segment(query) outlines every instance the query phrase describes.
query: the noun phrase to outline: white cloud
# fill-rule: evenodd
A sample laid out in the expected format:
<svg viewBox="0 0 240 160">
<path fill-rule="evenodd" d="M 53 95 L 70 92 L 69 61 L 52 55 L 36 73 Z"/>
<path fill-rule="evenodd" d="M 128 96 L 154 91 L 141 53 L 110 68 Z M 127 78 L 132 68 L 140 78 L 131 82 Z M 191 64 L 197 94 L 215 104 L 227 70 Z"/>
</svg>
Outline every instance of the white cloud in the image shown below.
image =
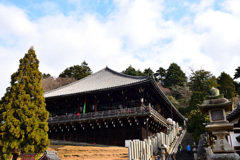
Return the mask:
<svg viewBox="0 0 240 160">
<path fill-rule="evenodd" d="M 215 0 L 202 0 L 198 3 L 195 3 L 189 6 L 192 6 L 190 7 L 193 12 L 200 13 L 205 11 L 209 9 L 213 9 L 212 8 L 215 2 Z"/>
<path fill-rule="evenodd" d="M 137 69 L 144 69 L 150 67 L 155 71 L 160 67 L 168 68 L 170 63 L 174 62 L 181 66 L 185 72 L 189 72 L 189 66 L 194 66 L 195 69 L 203 68 L 218 76 L 222 70 L 232 75 L 239 64 L 238 60 L 239 56 L 240 48 L 239 44 L 240 40 L 240 20 L 237 8 L 240 8 L 238 1 L 226 1 L 223 10 L 214 11 L 214 1 L 202 1 L 198 4 L 190 5 L 190 10 L 194 11 L 194 15 L 189 14 L 178 21 L 169 20 L 165 20 L 162 14 L 165 9 L 163 1 L 156 0 L 141 0 L 131 1 L 115 0 L 115 5 L 116 9 L 107 16 L 99 18 L 99 14 L 95 13 L 84 13 L 80 15 L 81 10 L 82 0 L 79 4 L 78 11 L 73 11 L 67 15 L 59 12 L 58 6 L 51 2 L 51 7 L 46 9 L 51 13 L 34 20 L 30 19 L 25 10 L 12 6 L 7 6 L 0 4 L 0 58 L 1 68 L 9 68 L 0 70 L 0 74 L 2 75 L 0 87 L 0 96 L 2 96 L 10 81 L 10 75 L 17 70 L 19 59 L 23 57 L 31 45 L 34 46 L 38 57 L 40 61 L 40 70 L 45 73 L 49 73 L 56 76 L 67 67 L 79 64 L 85 59 L 94 72 L 104 68 L 106 65 L 115 70 L 121 71 L 127 68 L 130 64 Z M 73 4 L 75 0 L 70 0 Z"/>
<path fill-rule="evenodd" d="M 230 12 L 232 14 L 239 17 L 240 15 L 240 9 L 239 11 L 240 1 L 238 0 L 228 0 L 227 2 L 227 0 L 223 3 L 222 7 L 223 6 L 225 10 Z"/>
</svg>

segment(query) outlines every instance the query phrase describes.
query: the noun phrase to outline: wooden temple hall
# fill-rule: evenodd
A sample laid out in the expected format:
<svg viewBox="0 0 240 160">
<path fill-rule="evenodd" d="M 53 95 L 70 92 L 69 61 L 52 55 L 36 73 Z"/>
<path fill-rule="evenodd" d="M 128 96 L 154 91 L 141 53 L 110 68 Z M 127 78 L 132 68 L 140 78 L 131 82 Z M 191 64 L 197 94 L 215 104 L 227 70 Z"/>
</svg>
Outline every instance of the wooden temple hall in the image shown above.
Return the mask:
<svg viewBox="0 0 240 160">
<path fill-rule="evenodd" d="M 142 140 L 161 131 L 167 133 L 171 129 L 171 125 L 167 118 L 172 118 L 175 122 L 182 123 L 185 119 L 165 96 L 153 78 L 149 76 L 145 77 L 139 77 L 126 75 L 112 70 L 107 67 L 99 71 L 78 81 L 57 89 L 45 93 L 46 107 L 50 114 L 49 123 L 49 139 L 102 144 L 111 145 L 124 146 L 125 140 L 138 139 Z"/>
</svg>

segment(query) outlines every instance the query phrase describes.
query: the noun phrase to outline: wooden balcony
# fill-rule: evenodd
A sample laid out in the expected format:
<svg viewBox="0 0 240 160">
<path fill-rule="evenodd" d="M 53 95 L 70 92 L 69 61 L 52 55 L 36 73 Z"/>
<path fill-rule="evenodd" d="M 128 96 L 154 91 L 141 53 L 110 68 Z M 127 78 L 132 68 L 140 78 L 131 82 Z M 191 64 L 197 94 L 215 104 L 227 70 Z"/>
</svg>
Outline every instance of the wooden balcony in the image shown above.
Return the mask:
<svg viewBox="0 0 240 160">
<path fill-rule="evenodd" d="M 91 112 L 83 114 L 78 115 L 76 114 L 72 114 L 59 116 L 51 117 L 48 119 L 48 123 L 51 124 L 67 123 L 76 122 L 88 121 L 106 119 L 115 119 L 119 118 L 136 117 L 152 117 L 161 123 L 163 126 L 168 127 L 168 123 L 166 119 L 155 110 L 153 108 L 149 107 L 135 107 L 133 108 L 128 108 L 113 110 L 101 111 L 95 112 Z"/>
</svg>

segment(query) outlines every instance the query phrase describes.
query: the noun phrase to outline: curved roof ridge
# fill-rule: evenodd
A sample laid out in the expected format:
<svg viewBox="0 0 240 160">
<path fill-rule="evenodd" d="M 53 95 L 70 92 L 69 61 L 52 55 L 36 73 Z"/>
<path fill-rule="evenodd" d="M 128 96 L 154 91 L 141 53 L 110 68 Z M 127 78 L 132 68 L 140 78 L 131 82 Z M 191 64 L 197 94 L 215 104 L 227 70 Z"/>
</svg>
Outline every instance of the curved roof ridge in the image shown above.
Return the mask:
<svg viewBox="0 0 240 160">
<path fill-rule="evenodd" d="M 115 71 L 111 69 L 106 66 L 105 70 L 106 69 L 110 71 L 115 74 L 126 77 L 130 78 L 139 79 L 146 79 L 150 77 L 148 76 L 137 76 L 129 75 L 119 72 Z"/>
<path fill-rule="evenodd" d="M 97 72 L 90 75 L 74 82 L 61 87 L 55 89 L 44 93 L 45 98 L 48 97 L 52 97 L 66 95 L 79 93 L 91 91 L 117 87 L 119 86 L 123 86 L 138 83 L 149 79 L 152 77 L 146 76 L 140 76 L 142 77 L 128 75 L 117 72 L 107 67 L 105 67 Z"/>
</svg>

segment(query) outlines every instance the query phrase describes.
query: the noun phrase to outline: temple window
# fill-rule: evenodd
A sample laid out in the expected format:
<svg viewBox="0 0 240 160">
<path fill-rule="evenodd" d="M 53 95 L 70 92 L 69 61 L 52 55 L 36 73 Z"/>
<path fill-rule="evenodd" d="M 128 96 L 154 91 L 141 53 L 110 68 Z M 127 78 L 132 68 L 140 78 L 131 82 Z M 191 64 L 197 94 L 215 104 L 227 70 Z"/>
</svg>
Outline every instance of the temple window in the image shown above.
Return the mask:
<svg viewBox="0 0 240 160">
<path fill-rule="evenodd" d="M 58 109 L 56 115 L 58 116 L 65 115 L 65 110 L 63 109 Z"/>
<path fill-rule="evenodd" d="M 77 114 L 78 112 L 78 108 L 73 108 L 73 114 Z"/>
</svg>

